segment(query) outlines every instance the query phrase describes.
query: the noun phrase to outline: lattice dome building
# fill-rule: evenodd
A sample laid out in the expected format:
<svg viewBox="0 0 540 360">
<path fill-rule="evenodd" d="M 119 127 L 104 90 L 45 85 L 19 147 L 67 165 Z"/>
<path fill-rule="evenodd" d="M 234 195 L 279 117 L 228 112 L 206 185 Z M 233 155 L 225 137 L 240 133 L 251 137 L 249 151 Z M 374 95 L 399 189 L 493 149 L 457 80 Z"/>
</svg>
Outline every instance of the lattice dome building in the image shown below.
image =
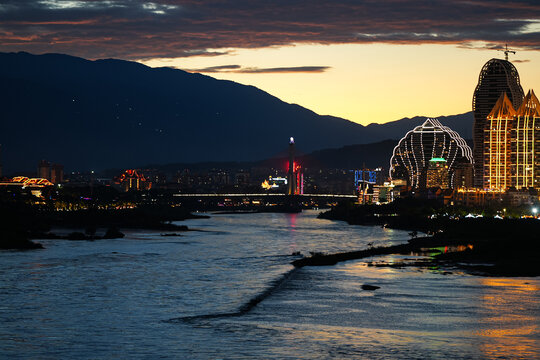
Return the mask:
<svg viewBox="0 0 540 360">
<path fill-rule="evenodd" d="M 473 156 L 472 151 L 465 141 L 458 133 L 443 125 L 436 119 L 428 119 L 421 125 L 416 127 L 405 135 L 394 149 L 390 162 L 390 167 L 389 174 L 392 179 L 402 179 L 407 181 L 408 185 L 417 188 L 425 188 L 426 186 L 428 168 L 431 159 L 435 158 L 444 159 L 448 167 L 449 181 L 450 186 L 453 186 L 453 175 L 455 168 L 462 163 L 473 164 Z"/>
</svg>

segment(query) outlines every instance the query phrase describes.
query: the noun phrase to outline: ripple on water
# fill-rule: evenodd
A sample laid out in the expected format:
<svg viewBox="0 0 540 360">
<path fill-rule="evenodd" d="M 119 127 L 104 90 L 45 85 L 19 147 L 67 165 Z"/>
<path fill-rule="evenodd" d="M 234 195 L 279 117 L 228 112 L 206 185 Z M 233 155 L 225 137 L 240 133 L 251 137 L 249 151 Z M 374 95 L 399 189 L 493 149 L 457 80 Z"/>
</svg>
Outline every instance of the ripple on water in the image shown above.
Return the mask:
<svg viewBox="0 0 540 360">
<path fill-rule="evenodd" d="M 364 248 L 368 245 L 395 244 L 410 238 L 405 232 L 374 227 L 349 226 L 343 223 L 317 219 L 315 211 L 299 214 L 266 214 L 216 215 L 209 219 L 194 219 L 181 223 L 204 231 L 185 232 L 178 240 L 165 239 L 156 231 L 129 231 L 124 239 L 80 242 L 46 240 L 44 251 L 0 253 L 0 347 L 6 358 L 150 358 L 154 357 L 202 359 L 215 358 L 266 358 L 289 359 L 368 358 L 538 358 L 540 311 L 538 305 L 540 282 L 536 279 L 494 279 L 453 274 L 447 276 L 428 270 L 368 267 L 364 261 L 353 261 L 322 268 L 309 267 L 291 271 L 292 253 L 335 252 Z M 380 286 L 376 291 L 368 292 L 361 289 L 362 283 Z"/>
</svg>

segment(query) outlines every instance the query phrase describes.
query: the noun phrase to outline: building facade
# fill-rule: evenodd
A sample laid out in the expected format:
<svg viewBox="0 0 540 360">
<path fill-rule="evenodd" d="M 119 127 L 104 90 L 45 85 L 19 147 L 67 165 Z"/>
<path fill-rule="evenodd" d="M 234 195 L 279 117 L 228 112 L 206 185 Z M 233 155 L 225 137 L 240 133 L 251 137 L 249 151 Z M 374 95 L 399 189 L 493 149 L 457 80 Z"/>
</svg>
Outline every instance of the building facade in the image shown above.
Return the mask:
<svg viewBox="0 0 540 360">
<path fill-rule="evenodd" d="M 50 170 L 50 181 L 55 184 L 58 184 L 63 183 L 64 179 L 64 169 L 63 165 L 59 164 L 52 164 Z"/>
<path fill-rule="evenodd" d="M 149 190 L 153 184 L 147 180 L 142 173 L 140 173 L 136 170 L 132 169 L 128 169 L 123 173 L 115 179 L 115 183 L 120 185 L 123 190 L 127 192 L 128 191 L 134 191 Z"/>
<path fill-rule="evenodd" d="M 437 119 L 428 119 L 421 125 L 416 127 L 405 135 L 394 149 L 390 164 L 389 176 L 393 179 L 405 179 L 410 187 L 424 189 L 427 185 L 427 174 L 430 160 L 434 158 L 441 158 L 446 160 L 449 179 L 449 186 L 453 186 L 452 182 L 454 170 L 464 164 L 473 164 L 473 157 L 471 149 L 461 137 L 454 131 L 447 127 L 442 125 Z"/>
<path fill-rule="evenodd" d="M 516 112 L 515 125 L 515 139 L 513 152 L 515 157 L 515 176 L 513 185 L 518 189 L 525 188 L 540 188 L 540 103 L 533 90 L 530 90 L 524 99 L 520 107 Z"/>
<path fill-rule="evenodd" d="M 512 147 L 512 132 L 514 125 L 514 119 L 517 114 L 505 92 L 499 98 L 491 111 L 487 117 L 487 125 L 484 131 L 484 148 L 483 152 L 484 156 L 483 165 L 483 188 L 488 189 L 496 189 L 503 190 L 511 186 L 511 167 L 512 161 L 511 157 Z"/>
<path fill-rule="evenodd" d="M 37 169 L 37 177 L 39 178 L 43 178 L 49 180 L 50 180 L 50 170 L 51 166 L 50 162 L 49 162 L 45 160 L 41 160 L 38 164 Z"/>
<path fill-rule="evenodd" d="M 534 92 L 530 90 L 519 108 L 515 110 L 506 94 L 501 95 L 495 106 L 487 117 L 488 126 L 485 130 L 483 173 L 483 184 L 485 189 L 505 191 L 511 187 L 517 189 L 540 189 L 540 103 Z"/>
<path fill-rule="evenodd" d="M 525 95 L 520 84 L 519 74 L 513 64 L 506 60 L 498 59 L 491 59 L 483 66 L 479 76 L 478 83 L 473 95 L 472 107 L 474 116 L 473 131 L 473 144 L 474 162 L 475 166 L 474 170 L 475 176 L 474 180 L 475 186 L 479 187 L 483 186 L 484 138 L 485 130 L 487 127 L 487 117 L 495 105 L 502 93 L 506 93 L 514 109 L 519 108 Z"/>
<path fill-rule="evenodd" d="M 446 189 L 449 188 L 449 175 L 447 161 L 443 158 L 432 158 L 429 162 L 427 173 L 426 187 L 438 187 L 442 189 Z"/>
</svg>

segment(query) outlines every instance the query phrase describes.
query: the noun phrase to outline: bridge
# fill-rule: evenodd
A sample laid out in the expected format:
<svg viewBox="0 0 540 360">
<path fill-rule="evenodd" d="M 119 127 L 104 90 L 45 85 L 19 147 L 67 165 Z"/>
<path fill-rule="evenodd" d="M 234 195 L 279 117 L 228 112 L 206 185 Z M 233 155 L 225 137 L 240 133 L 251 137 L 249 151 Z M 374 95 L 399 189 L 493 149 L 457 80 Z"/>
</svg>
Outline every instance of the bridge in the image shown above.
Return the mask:
<svg viewBox="0 0 540 360">
<path fill-rule="evenodd" d="M 357 201 L 358 196 L 345 194 L 306 194 L 290 195 L 282 193 L 230 193 L 184 194 L 179 193 L 173 194 L 173 198 L 177 204 L 196 210 L 210 211 L 217 210 L 219 211 L 228 210 L 236 211 L 241 210 L 269 212 L 299 212 L 303 208 L 326 207 L 339 201 Z"/>
<path fill-rule="evenodd" d="M 303 198 L 318 198 L 341 199 L 339 198 L 348 199 L 358 199 L 358 195 L 336 194 L 309 194 L 289 195 L 282 193 L 222 193 L 224 194 L 216 193 L 201 194 L 195 193 L 190 194 L 173 194 L 174 197 L 200 198 L 215 197 L 213 198 L 239 197 L 246 198 L 253 197 L 251 198 L 264 197 L 293 197 L 302 199 Z"/>
</svg>

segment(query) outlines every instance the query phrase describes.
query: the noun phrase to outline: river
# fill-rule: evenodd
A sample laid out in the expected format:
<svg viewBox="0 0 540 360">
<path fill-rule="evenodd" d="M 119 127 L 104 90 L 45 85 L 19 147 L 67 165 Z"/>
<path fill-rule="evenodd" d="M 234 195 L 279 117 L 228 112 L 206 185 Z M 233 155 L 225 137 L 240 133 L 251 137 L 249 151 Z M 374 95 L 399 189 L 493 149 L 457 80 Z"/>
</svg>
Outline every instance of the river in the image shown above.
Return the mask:
<svg viewBox="0 0 540 360">
<path fill-rule="evenodd" d="M 58 359 L 150 358 L 179 359 L 303 359 L 356 358 L 385 359 L 540 358 L 540 279 L 482 277 L 433 269 L 377 267 L 367 266 L 365 260 L 351 261 L 327 267 L 307 267 L 296 270 L 289 263 L 301 253 L 358 250 L 369 245 L 396 244 L 408 240 L 407 232 L 376 227 L 355 226 L 316 218 L 317 211 L 306 211 L 300 214 L 217 214 L 208 219 L 194 219 L 179 223 L 201 231 L 184 232 L 181 237 L 164 237 L 155 231 L 126 231 L 125 239 L 93 241 L 40 240 L 45 250 L 0 252 L 0 357 L 12 359 L 23 358 Z M 380 286 L 377 291 L 362 291 L 362 283 Z M 399 260 L 400 256 L 385 256 L 386 261 Z"/>
</svg>

